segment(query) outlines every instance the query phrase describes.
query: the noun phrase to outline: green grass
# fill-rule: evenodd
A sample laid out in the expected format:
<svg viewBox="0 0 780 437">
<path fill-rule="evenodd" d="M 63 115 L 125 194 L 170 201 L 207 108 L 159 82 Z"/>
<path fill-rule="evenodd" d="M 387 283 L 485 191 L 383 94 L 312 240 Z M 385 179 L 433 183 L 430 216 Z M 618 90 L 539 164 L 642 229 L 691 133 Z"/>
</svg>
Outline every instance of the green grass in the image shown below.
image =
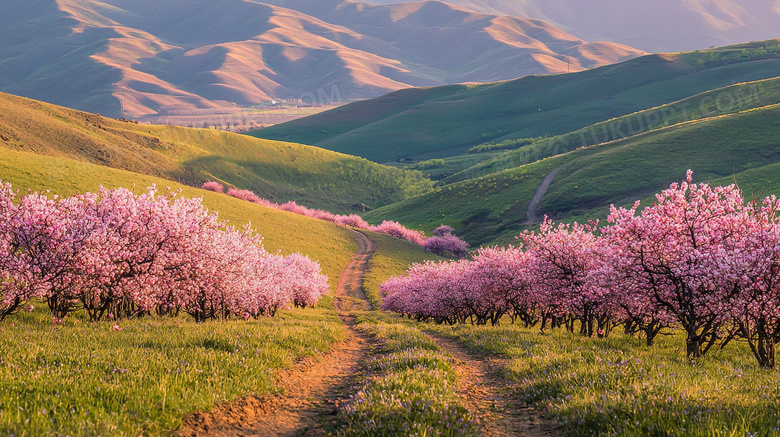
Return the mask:
<svg viewBox="0 0 780 437">
<path fill-rule="evenodd" d="M 580 209 L 629 201 L 631 197 L 642 198 L 666 187 L 669 182 L 680 180 L 687 169 L 694 169 L 696 181 L 704 181 L 736 175 L 737 181 L 752 182 L 742 178 L 740 172 L 780 162 L 780 104 L 769 107 L 703 121 L 687 123 L 670 129 L 664 129 L 638 137 L 588 149 L 577 155 L 575 163 L 561 172 L 552 184 L 540 206 L 541 210 L 556 214 L 573 209 Z"/>
<path fill-rule="evenodd" d="M 438 158 L 463 154 L 470 148 L 481 144 L 519 138 L 562 135 L 602 121 L 681 100 L 700 93 L 742 82 L 747 82 L 776 77 L 780 64 L 776 50 L 780 41 L 774 40 L 756 44 L 772 49 L 767 54 L 743 57 L 739 46 L 679 54 L 648 55 L 622 63 L 571 74 L 531 76 L 512 81 L 476 86 L 453 86 L 401 91 L 375 99 L 345 106 L 313 116 L 253 132 L 258 137 L 299 142 L 368 158 L 377 162 L 387 162 L 406 157 L 421 159 Z M 718 62 L 709 62 L 714 55 Z"/>
<path fill-rule="evenodd" d="M 378 309 L 381 305 L 381 300 L 379 289 L 381 283 L 392 277 L 404 274 L 410 265 L 416 263 L 422 263 L 427 260 L 438 260 L 443 259 L 435 255 L 427 253 L 419 246 L 413 243 L 382 234 L 371 233 L 370 237 L 376 244 L 376 250 L 368 265 L 363 284 L 364 292 L 374 308 Z"/>
<path fill-rule="evenodd" d="M 433 340 L 411 325 L 397 322 L 394 318 L 375 313 L 364 313 L 357 318 L 357 327 L 380 341 L 379 349 L 365 363 L 367 378 L 340 413 L 341 435 L 358 436 L 393 435 L 441 436 L 476 435 L 476 417 L 465 408 L 457 394 L 457 378 L 452 358 L 445 354 Z"/>
<path fill-rule="evenodd" d="M 506 152 L 496 151 L 487 151 L 489 152 L 471 153 L 446 157 L 441 159 L 445 164 L 440 167 L 419 170 L 424 176 L 434 181 L 438 181 L 443 180 L 453 175 L 463 172 L 472 168 L 476 168 L 481 163 L 501 156 Z M 387 165 L 400 168 L 413 170 L 417 169 L 415 164 L 411 164 L 400 162 L 387 163 Z"/>
<path fill-rule="evenodd" d="M 178 181 L 184 184 L 198 187 L 208 180 L 217 180 L 228 186 L 253 190 L 259 195 L 281 203 L 293 200 L 310 207 L 326 208 L 339 212 L 357 211 L 356 204 L 362 203 L 372 208 L 397 201 L 428 190 L 432 183 L 417 172 L 382 166 L 364 159 L 302 145 L 261 140 L 247 136 L 206 129 L 195 129 L 170 126 L 154 126 L 124 122 L 0 93 L 0 147 L 46 155 L 56 158 L 68 158 Z"/>
<path fill-rule="evenodd" d="M 185 186 L 163 179 L 62 158 L 55 158 L 23 152 L 3 150 L 0 162 L 0 178 L 23 190 L 30 189 L 38 191 L 51 190 L 54 194 L 65 195 L 96 190 L 101 185 L 110 188 L 135 186 L 137 192 L 155 183 L 161 189 L 168 187 L 181 188 L 187 197 L 204 197 L 204 204 L 210 209 L 219 213 L 219 217 L 237 227 L 249 222 L 264 238 L 264 246 L 271 252 L 280 250 L 285 254 L 301 252 L 320 262 L 324 273 L 329 276 L 331 285 L 335 287 L 338 277 L 358 248 L 356 240 L 349 232 L 330 223 L 267 208 L 224 195 Z"/>
<path fill-rule="evenodd" d="M 195 411 L 210 410 L 213 406 L 252 394 L 263 395 L 280 391 L 272 376 L 276 370 L 289 367 L 298 359 L 327 351 L 337 342 L 346 337 L 346 330 L 331 308 L 283 311 L 274 318 L 246 322 L 242 321 L 195 323 L 188 318 L 168 319 L 153 317 L 119 321 L 120 331 L 112 331 L 112 323 L 90 323 L 83 315 L 77 314 L 67 318 L 63 326 L 53 326 L 43 303 L 31 313 L 23 313 L 0 324 L 0 434 L 17 436 L 100 435 L 128 436 L 149 435 L 166 435 L 181 425 L 182 418 Z"/>
<path fill-rule="evenodd" d="M 559 331 L 545 334 L 516 326 L 478 327 L 464 325 L 459 327 L 436 327 L 429 324 L 426 328 L 457 339 L 469 348 L 487 356 L 497 356 L 508 359 L 503 369 L 505 376 L 517 384 L 515 389 L 528 404 L 544 412 L 548 418 L 562 423 L 569 436 L 615 435 L 735 436 L 756 435 L 779 435 L 780 417 L 777 407 L 780 397 L 780 372 L 759 369 L 747 346 L 732 343 L 723 350 L 712 352 L 705 358 L 693 363 L 685 358 L 684 336 L 680 335 L 659 338 L 655 346 L 649 348 L 639 339 L 616 334 L 607 339 L 591 339 Z"/>
</svg>

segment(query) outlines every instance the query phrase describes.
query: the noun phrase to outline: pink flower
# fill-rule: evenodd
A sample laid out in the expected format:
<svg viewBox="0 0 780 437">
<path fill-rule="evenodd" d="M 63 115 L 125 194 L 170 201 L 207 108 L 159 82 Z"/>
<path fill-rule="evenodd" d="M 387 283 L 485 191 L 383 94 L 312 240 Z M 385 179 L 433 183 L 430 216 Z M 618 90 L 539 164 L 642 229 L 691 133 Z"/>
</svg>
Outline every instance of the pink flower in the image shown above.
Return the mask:
<svg viewBox="0 0 780 437">
<path fill-rule="evenodd" d="M 112 330 L 115 331 L 120 331 L 121 329 L 121 327 L 119 325 L 115 324 L 112 326 Z"/>
</svg>

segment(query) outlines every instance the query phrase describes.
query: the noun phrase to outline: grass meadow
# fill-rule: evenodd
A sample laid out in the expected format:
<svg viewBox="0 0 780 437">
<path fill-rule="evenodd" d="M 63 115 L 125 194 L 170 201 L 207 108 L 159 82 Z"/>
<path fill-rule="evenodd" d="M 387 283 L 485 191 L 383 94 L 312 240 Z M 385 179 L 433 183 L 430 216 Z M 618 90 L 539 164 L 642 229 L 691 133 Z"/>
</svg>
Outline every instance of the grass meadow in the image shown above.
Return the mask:
<svg viewBox="0 0 780 437">
<path fill-rule="evenodd" d="M 385 219 L 402 220 L 407 226 L 431 230 L 443 222 L 455 228 L 461 236 L 474 245 L 509 243 L 524 227 L 529 203 L 543 179 L 555 169 L 563 167 L 551 184 L 537 209 L 539 219 L 545 214 L 556 220 L 582 217 L 606 219 L 604 213 L 610 204 L 632 204 L 634 200 L 649 198 L 672 182 L 682 179 L 687 169 L 693 169 L 695 181 L 714 180 L 727 183 L 737 181 L 740 185 L 768 195 L 776 184 L 762 185 L 764 181 L 771 181 L 771 170 L 780 160 L 778 149 L 780 142 L 780 104 L 737 113 L 684 123 L 648 132 L 634 137 L 580 149 L 507 170 L 497 169 L 495 173 L 436 188 L 432 192 L 368 212 L 364 216 L 370 221 Z"/>
<path fill-rule="evenodd" d="M 359 202 L 375 208 L 428 190 L 432 183 L 418 173 L 387 167 L 356 157 L 298 144 L 276 142 L 210 129 L 197 129 L 169 126 L 155 126 L 123 122 L 7 94 L 0 93 L 0 112 L 4 117 L 0 132 L 0 146 L 12 150 L 30 152 L 49 156 L 51 166 L 65 159 L 72 159 L 177 181 L 190 186 L 199 186 L 209 179 L 242 189 L 249 189 L 280 204 L 292 200 L 311 207 L 323 208 L 340 212 L 353 212 L 357 210 L 353 205 Z"/>
<path fill-rule="evenodd" d="M 40 302 L 33 311 L 10 317 L 0 325 L 0 435 L 31 437 L 51 435 L 109 435 L 118 436 L 165 435 L 178 427 L 185 416 L 251 394 L 263 395 L 278 392 L 272 376 L 276 370 L 289 367 L 298 359 L 328 351 L 337 342 L 346 337 L 346 330 L 333 310 L 325 307 L 280 312 L 277 317 L 250 321 L 212 322 L 197 324 L 188 317 L 172 318 L 149 317 L 115 322 L 120 330 L 114 330 L 114 322 L 89 323 L 85 315 L 78 313 L 66 319 L 63 325 L 54 326 L 45 304 Z"/>
<path fill-rule="evenodd" d="M 605 339 L 588 338 L 558 330 L 541 334 L 539 330 L 510 325 L 480 327 L 465 325 L 455 327 L 426 325 L 420 329 L 430 330 L 458 340 L 466 347 L 480 354 L 504 359 L 503 370 L 504 376 L 515 383 L 515 389 L 529 405 L 545 412 L 547 418 L 562 424 L 568 436 L 612 436 L 616 435 L 681 436 L 752 436 L 780 435 L 780 372 L 759 369 L 747 345 L 732 342 L 723 350 L 713 349 L 705 358 L 694 361 L 686 359 L 684 337 L 680 334 L 659 337 L 654 347 L 647 347 L 641 339 L 616 333 Z"/>
</svg>

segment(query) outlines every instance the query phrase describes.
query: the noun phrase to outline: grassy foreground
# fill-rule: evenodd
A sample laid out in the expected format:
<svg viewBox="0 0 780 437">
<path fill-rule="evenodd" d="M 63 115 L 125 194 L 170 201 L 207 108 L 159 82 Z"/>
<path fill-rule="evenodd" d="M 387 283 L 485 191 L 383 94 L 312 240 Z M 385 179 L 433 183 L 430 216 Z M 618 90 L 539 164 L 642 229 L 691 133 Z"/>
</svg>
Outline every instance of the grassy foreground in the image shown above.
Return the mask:
<svg viewBox="0 0 780 437">
<path fill-rule="evenodd" d="M 563 425 L 570 436 L 612 435 L 691 436 L 722 436 L 779 435 L 780 421 L 780 372 L 758 369 L 746 345 L 732 343 L 721 351 L 714 350 L 705 358 L 692 362 L 685 358 L 684 338 L 680 335 L 659 338 L 655 347 L 648 348 L 638 339 L 617 334 L 607 339 L 591 339 L 559 331 L 543 334 L 536 329 L 527 329 L 516 326 L 484 327 L 465 326 L 445 327 L 429 325 L 425 328 L 459 340 L 467 347 L 482 354 L 505 358 L 505 376 L 516 383 L 516 390 L 532 405 Z"/>
<path fill-rule="evenodd" d="M 105 435 L 120 436 L 161 435 L 180 426 L 182 418 L 192 412 L 205 410 L 248 394 L 269 394 L 277 390 L 272 377 L 275 370 L 291 366 L 296 359 L 326 351 L 346 336 L 345 328 L 332 310 L 326 308 L 284 311 L 273 319 L 196 324 L 188 318 L 166 319 L 153 317 L 118 322 L 119 330 L 114 330 L 112 322 L 92 324 L 78 314 L 68 318 L 62 326 L 53 326 L 44 305 L 38 305 L 39 309 L 10 318 L 0 324 L 0 435 L 33 436 L 58 435 Z"/>
<path fill-rule="evenodd" d="M 435 342 L 413 325 L 403 323 L 379 313 L 361 313 L 356 319 L 358 328 L 376 338 L 380 344 L 376 354 L 370 357 L 365 364 L 367 377 L 357 393 L 353 395 L 339 416 L 341 427 L 338 434 L 350 436 L 402 435 L 419 436 L 469 436 L 476 435 L 477 418 L 463 405 L 456 392 L 457 376 L 451 358 L 443 352 Z"/>
</svg>

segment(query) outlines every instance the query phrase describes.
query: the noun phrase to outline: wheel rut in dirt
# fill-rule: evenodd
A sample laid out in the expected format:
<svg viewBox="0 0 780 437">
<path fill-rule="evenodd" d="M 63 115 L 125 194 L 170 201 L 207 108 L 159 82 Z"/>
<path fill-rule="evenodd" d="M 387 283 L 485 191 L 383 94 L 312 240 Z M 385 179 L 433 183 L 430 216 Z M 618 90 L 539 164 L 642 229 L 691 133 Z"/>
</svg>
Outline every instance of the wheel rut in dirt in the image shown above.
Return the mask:
<svg viewBox="0 0 780 437">
<path fill-rule="evenodd" d="M 194 414 L 185 419 L 183 428 L 179 432 L 179 436 L 217 436 L 221 437 L 262 436 L 328 436 L 328 423 L 334 418 L 343 399 L 348 397 L 354 384 L 352 378 L 359 372 L 366 355 L 373 345 L 371 338 L 354 329 L 354 319 L 346 315 L 340 315 L 349 332 L 349 338 L 319 360 L 308 359 L 278 374 L 284 394 L 273 396 L 249 397 L 221 406 L 210 412 Z"/>
<path fill-rule="evenodd" d="M 332 351 L 318 358 L 305 359 L 289 369 L 281 371 L 277 375 L 284 394 L 258 397 L 248 397 L 217 407 L 211 412 L 195 413 L 186 418 L 178 436 L 321 436 L 328 435 L 328 426 L 336 414 L 342 400 L 348 397 L 354 385 L 353 379 L 359 374 L 362 364 L 374 346 L 375 340 L 354 328 L 355 320 L 345 311 L 352 310 L 369 310 L 370 306 L 363 291 L 363 276 L 376 247 L 375 243 L 364 234 L 353 230 L 352 232 L 358 240 L 359 250 L 339 277 L 334 304 L 340 312 L 339 316 L 348 331 L 348 339 L 334 346 Z"/>
<path fill-rule="evenodd" d="M 543 417 L 541 413 L 534 409 L 526 406 L 518 397 L 512 393 L 513 389 L 510 383 L 501 377 L 501 369 L 504 360 L 499 358 L 484 358 L 471 354 L 455 340 L 431 332 L 425 331 L 441 348 L 455 359 L 459 382 L 460 395 L 466 406 L 480 417 L 480 435 L 490 437 L 508 437 L 512 436 L 543 437 L 562 435 L 562 431 Z"/>
<path fill-rule="evenodd" d="M 368 264 L 376 249 L 376 243 L 360 231 L 350 230 L 353 235 L 357 238 L 359 247 L 357 252 L 339 277 L 336 290 L 334 304 L 337 309 L 341 311 L 356 310 L 370 310 L 371 306 L 365 294 L 363 287 L 364 277 Z"/>
</svg>

